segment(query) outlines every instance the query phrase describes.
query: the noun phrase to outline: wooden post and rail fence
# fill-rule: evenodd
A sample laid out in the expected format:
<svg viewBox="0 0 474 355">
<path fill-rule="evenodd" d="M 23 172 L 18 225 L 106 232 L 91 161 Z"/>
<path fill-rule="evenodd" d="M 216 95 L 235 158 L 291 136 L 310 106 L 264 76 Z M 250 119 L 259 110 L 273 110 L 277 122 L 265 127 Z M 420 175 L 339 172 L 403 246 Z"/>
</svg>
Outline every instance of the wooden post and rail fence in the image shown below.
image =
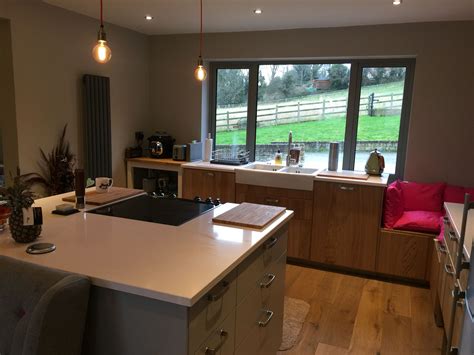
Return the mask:
<svg viewBox="0 0 474 355">
<path fill-rule="evenodd" d="M 328 117 L 345 116 L 347 111 L 347 99 L 332 100 L 324 98 L 322 101 L 300 101 L 288 103 L 264 104 L 258 106 L 257 113 L 257 127 L 278 125 L 298 122 L 313 121 L 323 119 Z M 401 110 L 403 97 L 403 93 L 391 93 L 393 94 L 379 95 L 372 94 L 367 97 L 360 99 L 360 103 L 359 114 L 373 116 L 383 116 L 399 114 Z M 230 131 L 244 129 L 246 125 L 247 113 L 247 107 L 236 107 L 234 108 L 218 109 L 216 115 L 216 125 L 217 131 Z"/>
</svg>

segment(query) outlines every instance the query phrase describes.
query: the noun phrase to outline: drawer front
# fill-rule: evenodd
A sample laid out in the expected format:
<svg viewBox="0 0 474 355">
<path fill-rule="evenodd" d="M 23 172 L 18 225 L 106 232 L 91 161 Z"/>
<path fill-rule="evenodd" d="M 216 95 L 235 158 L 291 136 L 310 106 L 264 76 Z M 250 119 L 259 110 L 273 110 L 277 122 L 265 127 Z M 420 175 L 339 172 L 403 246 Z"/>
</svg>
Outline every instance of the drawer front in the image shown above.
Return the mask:
<svg viewBox="0 0 474 355">
<path fill-rule="evenodd" d="M 271 263 L 279 259 L 280 256 L 285 253 L 287 248 L 288 231 L 286 227 L 282 232 L 274 235 L 270 238 L 238 267 L 237 286 L 237 303 L 240 303 L 245 296 L 259 283 L 263 276 L 265 271 Z"/>
<path fill-rule="evenodd" d="M 443 306 L 444 294 L 444 286 L 446 282 L 447 276 L 447 274 L 444 269 L 445 264 L 448 259 L 447 252 L 445 246 L 443 242 L 439 242 L 435 244 L 440 258 L 438 276 L 437 292 L 439 297 L 440 306 L 442 307 Z"/>
<path fill-rule="evenodd" d="M 440 268 L 440 263 L 439 246 L 438 247 L 439 242 L 436 239 L 433 241 L 434 245 L 431 260 L 430 286 L 431 298 L 433 307 L 436 308 L 436 304 L 438 301 L 437 297 L 438 291 L 439 274 Z"/>
<path fill-rule="evenodd" d="M 235 311 L 232 311 L 223 322 L 223 323 L 214 329 L 206 340 L 198 349 L 195 353 L 197 355 L 230 355 L 234 353 L 234 346 L 235 324 Z"/>
<path fill-rule="evenodd" d="M 452 259 L 455 260 L 457 253 L 458 247 L 459 245 L 457 237 L 448 219 L 446 217 L 444 220 L 444 238 L 446 247 Z"/>
<path fill-rule="evenodd" d="M 267 341 L 267 334 L 269 329 L 272 329 L 275 334 L 271 335 L 277 337 L 281 342 L 281 329 L 277 332 L 282 323 L 278 320 L 283 311 L 284 284 L 286 261 L 286 254 L 282 254 L 278 261 L 272 263 L 256 285 L 255 283 L 250 292 L 237 307 L 236 318 L 236 346 L 253 333 L 259 334 L 258 337 L 260 345 Z M 269 319 L 268 324 L 263 325 L 259 322 L 264 322 Z"/>
<path fill-rule="evenodd" d="M 454 301 L 452 294 L 455 284 L 455 277 L 454 273 L 455 273 L 453 265 L 449 255 L 447 255 L 445 263 L 443 264 L 443 268 L 442 272 L 446 275 L 446 279 L 444 285 L 442 307 L 442 312 L 444 323 L 445 325 L 449 325 L 451 321 L 452 311 L 452 304 Z"/>
<path fill-rule="evenodd" d="M 192 352 L 200 345 L 219 324 L 221 324 L 228 314 L 235 309 L 236 301 L 236 271 L 233 271 L 228 275 L 206 295 L 193 306 L 189 311 L 189 348 Z"/>
<path fill-rule="evenodd" d="M 465 305 L 464 300 L 460 300 L 457 304 L 454 323 L 453 332 L 452 342 L 451 346 L 454 347 L 459 347 L 461 338 L 462 328 L 463 323 L 465 314 Z"/>
</svg>

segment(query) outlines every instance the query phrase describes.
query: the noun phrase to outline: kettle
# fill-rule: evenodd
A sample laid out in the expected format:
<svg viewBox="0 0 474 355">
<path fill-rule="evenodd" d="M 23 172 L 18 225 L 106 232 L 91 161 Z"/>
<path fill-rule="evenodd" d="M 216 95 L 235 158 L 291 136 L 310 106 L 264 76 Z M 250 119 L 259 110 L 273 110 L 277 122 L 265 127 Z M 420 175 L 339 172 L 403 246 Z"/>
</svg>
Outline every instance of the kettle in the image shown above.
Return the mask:
<svg viewBox="0 0 474 355">
<path fill-rule="evenodd" d="M 376 150 L 378 149 L 374 149 L 370 154 L 365 166 L 365 170 L 367 174 L 372 175 L 381 175 L 383 172 L 385 167 L 385 163 L 384 158 L 381 153 Z"/>
</svg>

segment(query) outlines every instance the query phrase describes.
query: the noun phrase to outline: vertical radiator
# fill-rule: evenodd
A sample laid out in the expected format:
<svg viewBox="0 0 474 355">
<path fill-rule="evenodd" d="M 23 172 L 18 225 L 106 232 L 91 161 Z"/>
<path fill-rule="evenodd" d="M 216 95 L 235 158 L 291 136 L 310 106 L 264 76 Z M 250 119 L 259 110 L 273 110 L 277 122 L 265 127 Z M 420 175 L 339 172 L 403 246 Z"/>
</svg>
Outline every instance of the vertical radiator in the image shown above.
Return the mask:
<svg viewBox="0 0 474 355">
<path fill-rule="evenodd" d="M 110 91 L 110 78 L 91 75 L 84 75 L 83 80 L 84 123 L 85 171 L 86 177 L 94 178 L 101 176 L 112 177 L 111 137 Z"/>
</svg>

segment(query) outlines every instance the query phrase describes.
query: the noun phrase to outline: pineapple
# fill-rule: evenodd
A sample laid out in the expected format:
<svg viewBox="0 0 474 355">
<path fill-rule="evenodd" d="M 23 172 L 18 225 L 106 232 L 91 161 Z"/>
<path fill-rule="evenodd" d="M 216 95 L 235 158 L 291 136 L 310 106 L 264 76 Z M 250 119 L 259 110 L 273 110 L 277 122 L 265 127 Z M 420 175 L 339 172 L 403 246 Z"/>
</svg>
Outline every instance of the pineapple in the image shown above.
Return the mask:
<svg viewBox="0 0 474 355">
<path fill-rule="evenodd" d="M 5 200 L 7 201 L 7 206 L 11 208 L 11 215 L 9 219 L 9 225 L 11 234 L 14 240 L 21 243 L 29 243 L 37 239 L 41 232 L 41 225 L 35 225 L 27 226 L 23 225 L 23 213 L 22 209 L 31 207 L 34 202 L 33 195 L 30 189 L 30 184 L 25 181 L 19 176 L 15 177 L 13 186 L 1 189 L 0 192 Z"/>
</svg>

